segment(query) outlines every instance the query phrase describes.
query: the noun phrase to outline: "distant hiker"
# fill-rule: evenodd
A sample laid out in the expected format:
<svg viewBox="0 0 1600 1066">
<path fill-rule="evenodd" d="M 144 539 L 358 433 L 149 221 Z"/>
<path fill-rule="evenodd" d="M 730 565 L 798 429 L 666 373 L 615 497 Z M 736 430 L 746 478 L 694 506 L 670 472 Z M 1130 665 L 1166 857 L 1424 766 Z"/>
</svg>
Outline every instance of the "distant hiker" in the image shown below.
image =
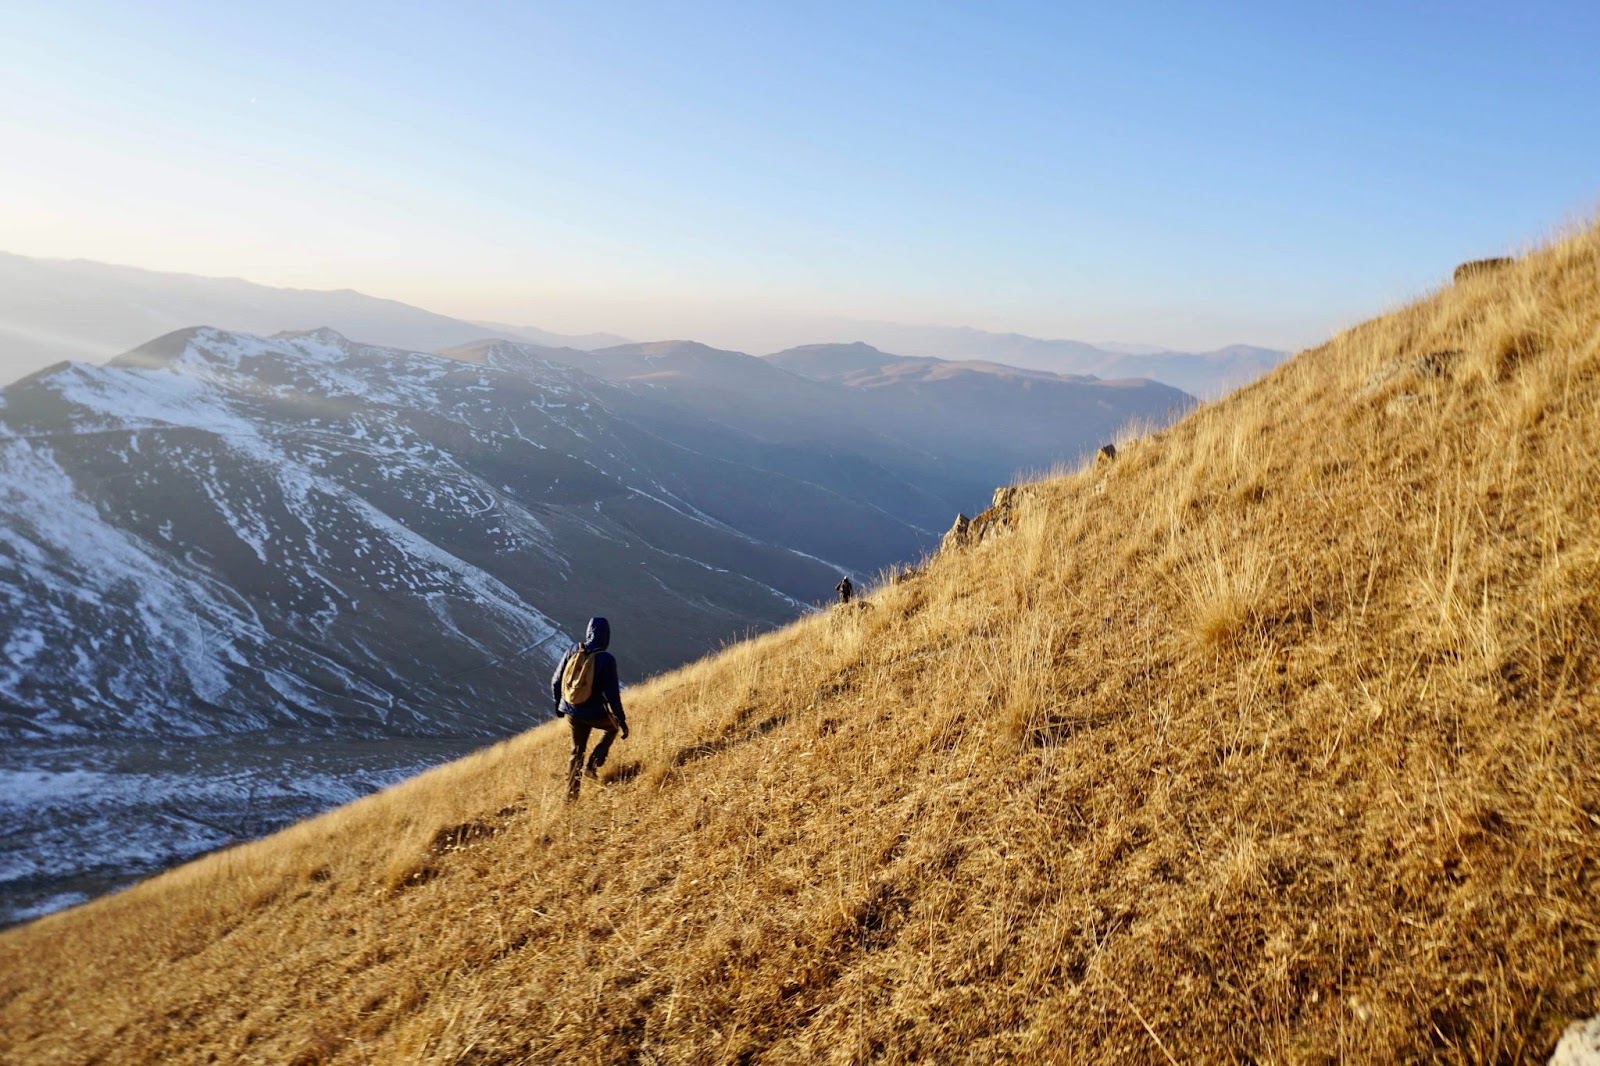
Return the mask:
<svg viewBox="0 0 1600 1066">
<path fill-rule="evenodd" d="M 619 731 L 624 740 L 630 735 L 621 699 L 616 660 L 607 650 L 609 642 L 609 623 L 605 617 L 594 617 L 589 621 L 584 641 L 567 652 L 553 675 L 551 685 L 552 697 L 558 701 L 558 714 L 568 717 L 573 747 L 568 770 L 568 799 L 575 799 L 579 793 L 582 774 L 594 778 L 605 762 L 612 743 Z M 600 729 L 605 733 L 585 763 L 584 756 L 593 729 Z"/>
<path fill-rule="evenodd" d="M 854 591 L 854 587 L 848 576 L 842 576 L 841 581 L 835 586 L 835 590 L 839 595 L 841 605 L 848 605 Z"/>
</svg>

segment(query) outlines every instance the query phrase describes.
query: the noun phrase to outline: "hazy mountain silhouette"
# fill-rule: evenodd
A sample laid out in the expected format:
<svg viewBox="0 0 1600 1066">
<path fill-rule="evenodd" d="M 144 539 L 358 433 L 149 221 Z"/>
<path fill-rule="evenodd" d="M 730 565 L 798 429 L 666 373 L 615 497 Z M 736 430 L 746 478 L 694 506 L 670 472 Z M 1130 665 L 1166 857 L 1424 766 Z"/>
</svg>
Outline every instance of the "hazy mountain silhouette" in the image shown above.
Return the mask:
<svg viewBox="0 0 1600 1066">
<path fill-rule="evenodd" d="M 605 334 L 569 337 L 528 327 L 490 326 L 441 315 L 394 300 L 370 296 L 348 289 L 333 291 L 268 287 L 236 278 L 213 278 L 77 260 L 37 259 L 0 252 L 0 384 L 57 361 L 71 359 L 100 361 L 168 332 L 200 324 L 258 334 L 326 326 L 369 343 L 426 351 L 472 341 L 493 333 L 535 342 L 583 347 L 614 344 L 624 339 Z"/>
<path fill-rule="evenodd" d="M 1206 352 L 1183 352 L 1142 345 L 1109 343 L 1100 345 L 1065 339 L 1043 339 L 1016 333 L 996 333 L 965 327 L 918 326 L 878 322 L 841 320 L 829 324 L 835 336 L 842 334 L 887 351 L 955 361 L 978 360 L 1072 376 L 1087 375 L 1110 379 L 1145 377 L 1162 382 L 1198 396 L 1214 397 L 1255 379 L 1287 359 L 1288 352 L 1240 343 Z"/>
<path fill-rule="evenodd" d="M 628 344 L 625 339 L 606 332 L 567 336 L 533 327 L 457 319 L 400 302 L 355 292 L 276 288 L 234 278 L 210 278 L 79 260 L 48 260 L 0 253 L 0 360 L 0 384 L 61 359 L 104 359 L 166 332 L 198 324 L 260 334 L 327 326 L 366 342 L 429 352 L 493 337 L 586 351 Z M 787 319 L 781 333 L 813 341 L 847 336 L 887 351 L 959 361 L 982 360 L 1064 374 L 1109 378 L 1148 377 L 1197 395 L 1212 396 L 1253 379 L 1285 358 L 1285 353 L 1241 344 L 1203 353 L 1175 352 L 1143 345 L 1093 344 L 963 328 L 908 325 L 820 316 Z M 741 332 L 736 325 L 715 332 Z"/>
</svg>

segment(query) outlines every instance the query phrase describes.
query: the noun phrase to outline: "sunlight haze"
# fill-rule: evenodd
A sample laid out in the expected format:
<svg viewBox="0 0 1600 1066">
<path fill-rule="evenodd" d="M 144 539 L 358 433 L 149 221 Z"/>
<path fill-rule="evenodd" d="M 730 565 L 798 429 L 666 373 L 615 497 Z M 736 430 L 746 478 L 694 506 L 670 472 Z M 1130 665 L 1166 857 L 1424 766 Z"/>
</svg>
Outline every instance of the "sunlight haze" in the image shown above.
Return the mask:
<svg viewBox="0 0 1600 1066">
<path fill-rule="evenodd" d="M 311 288 L 353 288 L 462 318 L 645 338 L 681 336 L 758 352 L 805 341 L 846 340 L 849 320 L 944 325 L 1200 350 L 1238 341 L 1293 349 L 1438 284 L 1440 263 L 1496 253 L 1589 216 L 1600 154 L 1590 137 L 1600 80 L 1591 58 L 1600 12 L 1589 4 L 1453 5 L 1403 11 L 1373 4 L 1291 12 L 1280 5 L 1025 5 L 535 5 L 212 5 L 21 4 L 0 43 L 0 250 Z"/>
</svg>

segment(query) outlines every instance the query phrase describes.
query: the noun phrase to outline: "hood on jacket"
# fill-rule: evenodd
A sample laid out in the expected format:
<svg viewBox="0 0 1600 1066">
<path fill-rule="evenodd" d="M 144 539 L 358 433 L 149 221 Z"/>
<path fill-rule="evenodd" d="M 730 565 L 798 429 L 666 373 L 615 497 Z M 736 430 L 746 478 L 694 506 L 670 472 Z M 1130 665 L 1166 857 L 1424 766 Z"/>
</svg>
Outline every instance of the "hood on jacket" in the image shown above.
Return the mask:
<svg viewBox="0 0 1600 1066">
<path fill-rule="evenodd" d="M 589 621 L 582 647 L 585 652 L 597 652 L 606 650 L 609 644 L 609 624 L 606 618 L 597 616 Z"/>
</svg>

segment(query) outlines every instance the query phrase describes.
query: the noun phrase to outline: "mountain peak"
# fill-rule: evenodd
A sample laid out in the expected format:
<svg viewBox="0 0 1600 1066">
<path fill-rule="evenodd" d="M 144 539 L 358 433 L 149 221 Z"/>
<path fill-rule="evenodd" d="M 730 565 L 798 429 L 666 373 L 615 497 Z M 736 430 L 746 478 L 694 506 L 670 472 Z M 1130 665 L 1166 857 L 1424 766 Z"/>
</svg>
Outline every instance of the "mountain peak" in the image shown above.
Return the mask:
<svg viewBox="0 0 1600 1066">
<path fill-rule="evenodd" d="M 280 331 L 271 335 L 270 340 L 308 341 L 323 346 L 344 349 L 350 344 L 349 338 L 330 326 L 320 326 L 311 329 Z"/>
<path fill-rule="evenodd" d="M 169 368 L 179 360 L 196 340 L 219 333 L 213 326 L 193 326 L 171 331 L 109 360 L 109 365 L 134 368 L 151 369 Z"/>
<path fill-rule="evenodd" d="M 801 345 L 764 356 L 766 361 L 800 376 L 819 381 L 837 381 L 865 371 L 875 371 L 892 364 L 909 360 L 932 361 L 926 357 L 910 357 L 888 354 L 863 341 Z"/>
</svg>

